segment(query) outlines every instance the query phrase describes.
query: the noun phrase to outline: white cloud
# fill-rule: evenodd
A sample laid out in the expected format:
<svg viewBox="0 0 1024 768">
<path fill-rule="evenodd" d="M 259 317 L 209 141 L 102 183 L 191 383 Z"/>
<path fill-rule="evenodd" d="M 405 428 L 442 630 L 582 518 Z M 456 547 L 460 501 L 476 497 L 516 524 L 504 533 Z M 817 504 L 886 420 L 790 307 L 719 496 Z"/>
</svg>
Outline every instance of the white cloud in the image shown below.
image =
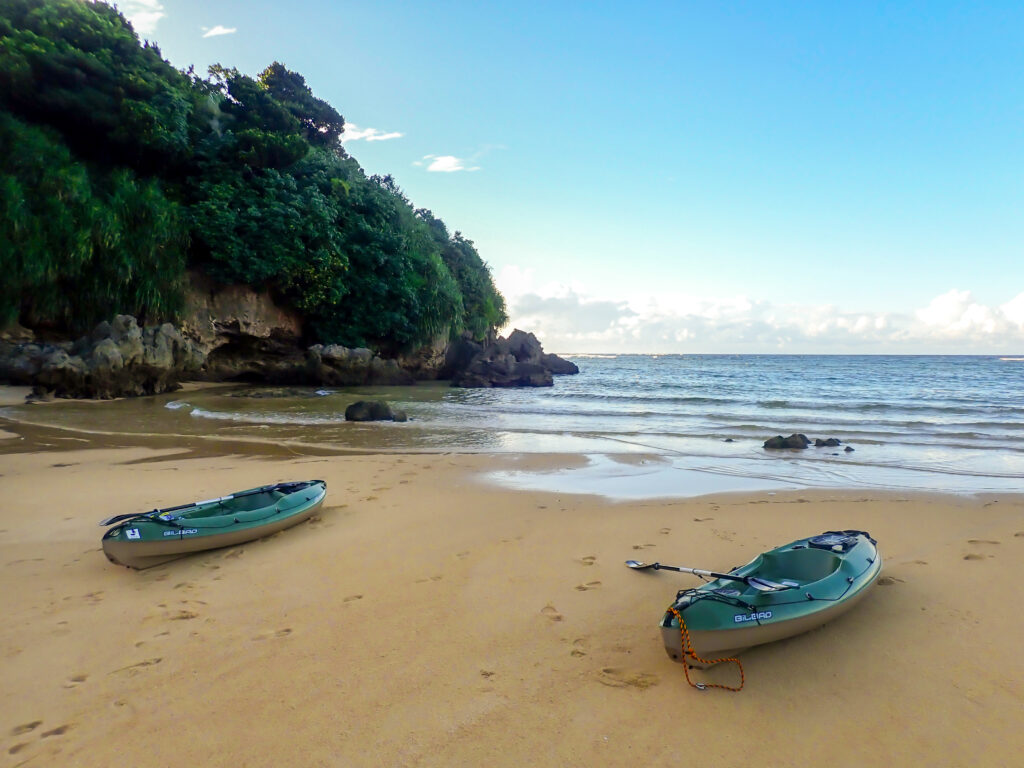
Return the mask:
<svg viewBox="0 0 1024 768">
<path fill-rule="evenodd" d="M 237 28 L 228 28 L 221 25 L 217 25 L 212 28 L 201 27 L 205 31 L 202 37 L 207 38 L 224 35 L 233 34 L 237 31 Z"/>
<path fill-rule="evenodd" d="M 618 300 L 589 296 L 582 287 L 532 286 L 533 271 L 506 266 L 495 278 L 507 301 L 511 326 L 533 331 L 549 350 L 560 352 L 823 353 L 901 353 L 998 354 L 1024 351 L 1024 292 L 1000 306 L 988 307 L 974 300 L 970 292 L 954 290 L 933 299 L 927 306 L 908 312 L 851 312 L 829 305 L 782 305 L 743 296 L 711 297 L 667 294 Z"/>
<path fill-rule="evenodd" d="M 344 132 L 341 138 L 342 143 L 359 140 L 374 141 L 385 141 L 403 137 L 405 135 L 400 132 L 382 132 L 375 128 L 361 128 L 353 123 L 346 123 Z"/>
<path fill-rule="evenodd" d="M 430 172 L 443 172 L 448 173 L 462 171 L 470 172 L 480 170 L 480 166 L 465 166 L 466 161 L 457 157 L 448 155 L 443 156 L 433 155 L 427 155 L 420 161 L 415 161 L 412 165 L 421 166 L 426 165 L 426 170 Z"/>
<path fill-rule="evenodd" d="M 157 22 L 166 15 L 162 3 L 158 0 L 122 0 L 118 5 L 120 10 L 132 25 L 135 31 L 141 35 L 151 34 L 156 30 Z"/>
</svg>

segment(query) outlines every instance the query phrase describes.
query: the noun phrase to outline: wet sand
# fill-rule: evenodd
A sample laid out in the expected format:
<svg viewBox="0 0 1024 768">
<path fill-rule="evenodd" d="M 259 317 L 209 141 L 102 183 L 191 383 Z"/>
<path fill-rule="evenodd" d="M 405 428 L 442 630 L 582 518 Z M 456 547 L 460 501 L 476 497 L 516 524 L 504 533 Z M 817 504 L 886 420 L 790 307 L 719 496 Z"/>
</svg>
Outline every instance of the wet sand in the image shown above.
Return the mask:
<svg viewBox="0 0 1024 768">
<path fill-rule="evenodd" d="M 514 467 L 558 466 L 564 456 L 253 454 L 240 444 L 103 444 L 90 439 L 19 427 L 0 443 L 0 616 L 0 752 L 6 765 L 254 766 L 793 765 L 1015 765 L 1024 751 L 1024 663 L 1018 648 L 1022 627 L 1018 603 L 1024 576 L 1024 496 L 973 497 L 828 491 L 728 494 L 690 499 L 611 502 L 597 497 L 504 489 L 482 481 L 487 472 Z M 859 608 L 825 628 L 743 654 L 746 685 L 741 693 L 693 690 L 663 650 L 656 623 L 678 589 L 698 583 L 694 576 L 631 571 L 622 564 L 629 558 L 722 570 L 795 538 L 837 528 L 867 529 L 878 539 L 886 565 L 878 587 Z M 101 553 L 99 518 L 222 494 L 281 479 L 326 479 L 328 498 L 317 518 L 266 540 L 190 557 L 140 573 L 114 566 Z M 694 671 L 694 678 L 733 683 L 735 669 Z"/>
</svg>

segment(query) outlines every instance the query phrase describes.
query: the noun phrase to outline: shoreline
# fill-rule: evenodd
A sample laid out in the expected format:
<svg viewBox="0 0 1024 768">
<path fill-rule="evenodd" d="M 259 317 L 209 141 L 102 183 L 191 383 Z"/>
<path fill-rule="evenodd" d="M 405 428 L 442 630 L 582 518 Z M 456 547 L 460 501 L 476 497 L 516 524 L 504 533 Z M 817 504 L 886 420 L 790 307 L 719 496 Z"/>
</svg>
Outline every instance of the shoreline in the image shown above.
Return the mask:
<svg viewBox="0 0 1024 768">
<path fill-rule="evenodd" d="M 1024 494 L 979 496 L 821 489 L 617 502 L 594 496 L 501 488 L 481 478 L 508 464 L 508 455 L 375 453 L 289 456 L 234 452 L 232 445 L 78 446 L 50 434 L 3 454 L 0 562 L 6 583 L 0 602 L 1 685 L 7 694 L 0 729 L 10 764 L 240 765 L 469 765 L 663 764 L 686 753 L 714 765 L 745 765 L 752 743 L 776 765 L 811 765 L 826 742 L 837 765 L 902 757 L 932 765 L 1013 765 L 1024 744 L 1016 714 L 1024 693 L 1024 665 L 1017 652 L 1016 586 L 1024 574 Z M 747 684 L 740 694 L 694 691 L 662 648 L 656 622 L 677 589 L 697 584 L 695 577 L 632 572 L 621 563 L 631 557 L 720 570 L 747 561 L 759 552 L 805 535 L 842 527 L 867 530 L 880 541 L 884 576 L 861 606 L 824 628 L 742 654 Z M 100 552 L 99 517 L 210 497 L 272 481 L 315 477 L 328 480 L 328 497 L 318 518 L 261 541 L 196 555 L 139 573 L 112 566 Z M 543 471 L 559 456 L 523 456 L 522 466 Z M 715 669 L 699 679 L 732 683 L 733 670 Z M 699 722 L 680 728 L 681 716 L 698 706 Z M 209 730 L 190 725 L 184 740 L 181 723 L 218 723 Z M 735 739 L 736 722 L 743 722 L 746 739 Z M 792 740 L 795 722 L 804 738 Z"/>
<path fill-rule="evenodd" d="M 728 485 L 729 476 L 719 488 L 698 493 L 677 491 L 649 492 L 650 485 L 641 473 L 633 477 L 640 482 L 628 483 L 626 492 L 616 491 L 607 470 L 608 463 L 629 471 L 667 463 L 664 455 L 655 453 L 592 454 L 554 451 L 529 453 L 470 451 L 441 448 L 406 449 L 369 446 L 343 446 L 296 442 L 278 442 L 238 436 L 140 433 L 88 430 L 73 427 L 45 425 L 7 419 L 0 418 L 0 455 L 41 452 L 56 453 L 72 450 L 151 450 L 183 460 L 231 455 L 256 459 L 342 458 L 356 456 L 409 457 L 460 457 L 488 468 L 485 479 L 479 480 L 491 489 L 599 498 L 611 504 L 675 501 L 748 494 L 773 496 L 784 493 L 899 494 L 960 498 L 1013 497 L 1018 493 L 1003 491 L 950 491 L 915 488 L 864 487 L 855 485 L 818 487 L 798 484 L 783 485 L 767 478 L 765 487 L 739 488 Z M 591 483 L 599 489 L 582 490 Z M 522 481 L 510 476 L 518 474 L 526 477 Z M 545 486 L 544 477 L 555 480 Z"/>
</svg>

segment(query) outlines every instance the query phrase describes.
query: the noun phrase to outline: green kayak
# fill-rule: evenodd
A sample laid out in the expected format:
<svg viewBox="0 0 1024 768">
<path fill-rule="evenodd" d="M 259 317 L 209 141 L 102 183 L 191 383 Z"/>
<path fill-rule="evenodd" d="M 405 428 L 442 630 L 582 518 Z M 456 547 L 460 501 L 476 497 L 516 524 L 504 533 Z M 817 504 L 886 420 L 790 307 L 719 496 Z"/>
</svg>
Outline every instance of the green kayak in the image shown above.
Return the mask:
<svg viewBox="0 0 1024 768">
<path fill-rule="evenodd" d="M 660 623 L 665 648 L 670 657 L 693 666 L 706 666 L 711 659 L 734 656 L 749 647 L 785 638 L 813 629 L 845 613 L 865 597 L 881 572 L 882 562 L 875 540 L 862 530 L 827 531 L 820 535 L 795 541 L 759 555 L 751 562 L 697 588 L 680 591 Z M 688 637 L 688 648 L 684 650 L 684 636 Z M 679 625 L 681 616 L 686 630 Z"/>
<path fill-rule="evenodd" d="M 101 521 L 99 525 L 112 526 L 101 539 L 104 553 L 112 563 L 138 569 L 145 569 L 196 552 L 234 545 L 270 535 L 308 519 L 321 506 L 326 494 L 326 483 L 320 479 L 275 484 L 238 492 L 226 496 L 143 513 L 115 516 Z"/>
</svg>

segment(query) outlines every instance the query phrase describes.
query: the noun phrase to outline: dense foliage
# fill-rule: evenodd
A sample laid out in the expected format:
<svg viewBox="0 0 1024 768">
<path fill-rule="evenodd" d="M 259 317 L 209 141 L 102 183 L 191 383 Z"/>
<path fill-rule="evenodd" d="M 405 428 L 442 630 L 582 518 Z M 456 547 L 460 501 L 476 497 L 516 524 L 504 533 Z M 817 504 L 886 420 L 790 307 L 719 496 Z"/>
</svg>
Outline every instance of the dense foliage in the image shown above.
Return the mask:
<svg viewBox="0 0 1024 768">
<path fill-rule="evenodd" d="M 103 3 L 77 0 L 0 0 L 0 323 L 18 319 L 28 325 L 80 330 L 118 311 L 152 320 L 173 318 L 180 308 L 186 268 L 196 268 L 224 283 L 269 287 L 283 303 L 302 312 L 315 339 L 395 353 L 466 329 L 478 338 L 506 321 L 504 302 L 472 242 L 423 209 L 416 210 L 389 175 L 368 177 L 340 143 L 345 120 L 331 105 L 313 95 L 302 76 L 275 62 L 255 78 L 221 66 L 211 67 L 207 79 L 174 69 L 151 43 L 143 44 L 117 10 Z"/>
</svg>

